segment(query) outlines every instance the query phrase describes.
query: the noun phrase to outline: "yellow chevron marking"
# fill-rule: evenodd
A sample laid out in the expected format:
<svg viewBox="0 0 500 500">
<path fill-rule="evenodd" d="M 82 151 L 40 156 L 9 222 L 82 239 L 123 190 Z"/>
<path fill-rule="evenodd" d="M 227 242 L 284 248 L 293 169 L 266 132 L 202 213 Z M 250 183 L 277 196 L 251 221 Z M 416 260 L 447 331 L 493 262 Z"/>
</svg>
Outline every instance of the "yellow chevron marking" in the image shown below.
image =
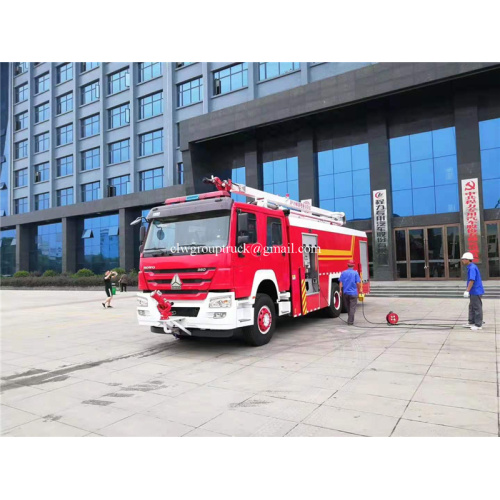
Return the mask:
<svg viewBox="0 0 500 500">
<path fill-rule="evenodd" d="M 318 252 L 318 256 L 319 260 L 325 261 L 332 260 L 340 260 L 353 259 L 354 255 L 355 238 L 353 235 L 351 238 L 351 246 L 350 250 L 338 250 L 322 249 Z"/>
</svg>

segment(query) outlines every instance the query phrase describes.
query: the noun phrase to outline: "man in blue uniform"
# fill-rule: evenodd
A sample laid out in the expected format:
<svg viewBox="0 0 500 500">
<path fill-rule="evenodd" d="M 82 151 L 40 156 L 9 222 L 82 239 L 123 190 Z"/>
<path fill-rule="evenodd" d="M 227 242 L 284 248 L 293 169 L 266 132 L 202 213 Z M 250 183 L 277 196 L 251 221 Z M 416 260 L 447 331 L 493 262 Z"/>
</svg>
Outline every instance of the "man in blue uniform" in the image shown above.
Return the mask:
<svg viewBox="0 0 500 500">
<path fill-rule="evenodd" d="M 355 263 L 351 259 L 348 263 L 348 269 L 340 274 L 340 292 L 343 298 L 348 314 L 348 325 L 353 325 L 358 298 L 358 294 L 362 293 L 362 286 L 360 277 L 357 271 L 353 270 Z"/>
<path fill-rule="evenodd" d="M 464 325 L 464 326 L 474 331 L 481 330 L 483 322 L 482 297 L 484 290 L 480 273 L 478 267 L 472 262 L 473 258 L 473 254 L 470 252 L 465 252 L 462 257 L 462 264 L 467 267 L 467 288 L 463 296 L 470 299 L 469 310 L 468 325 Z"/>
</svg>

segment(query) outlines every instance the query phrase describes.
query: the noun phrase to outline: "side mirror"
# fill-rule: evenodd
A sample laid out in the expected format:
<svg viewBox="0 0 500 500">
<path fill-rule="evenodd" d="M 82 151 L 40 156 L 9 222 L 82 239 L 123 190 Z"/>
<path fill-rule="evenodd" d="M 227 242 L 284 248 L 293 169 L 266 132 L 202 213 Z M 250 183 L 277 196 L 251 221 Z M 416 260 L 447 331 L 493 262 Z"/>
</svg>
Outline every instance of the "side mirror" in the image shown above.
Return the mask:
<svg viewBox="0 0 500 500">
<path fill-rule="evenodd" d="M 134 221 L 133 221 L 129 224 L 133 226 L 138 224 L 142 222 L 142 216 L 137 217 Z"/>
<path fill-rule="evenodd" d="M 145 226 L 141 226 L 140 229 L 140 242 L 142 243 L 144 241 L 146 234 L 146 230 Z"/>
<path fill-rule="evenodd" d="M 250 236 L 248 235 L 239 235 L 237 238 L 237 246 L 243 245 L 249 242 Z"/>
<path fill-rule="evenodd" d="M 239 213 L 238 216 L 237 224 L 237 228 L 238 232 L 248 232 L 249 213 Z"/>
</svg>

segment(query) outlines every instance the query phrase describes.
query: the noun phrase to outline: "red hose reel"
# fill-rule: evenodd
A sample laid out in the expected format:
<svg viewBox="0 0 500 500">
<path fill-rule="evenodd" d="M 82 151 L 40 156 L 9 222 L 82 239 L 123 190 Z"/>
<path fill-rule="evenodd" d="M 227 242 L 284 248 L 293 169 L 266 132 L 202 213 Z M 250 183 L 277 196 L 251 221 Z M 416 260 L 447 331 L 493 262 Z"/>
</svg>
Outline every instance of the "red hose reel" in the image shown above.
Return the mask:
<svg viewBox="0 0 500 500">
<path fill-rule="evenodd" d="M 398 323 L 399 319 L 399 315 L 391 311 L 387 314 L 386 319 L 387 323 L 390 325 L 395 325 Z"/>
</svg>

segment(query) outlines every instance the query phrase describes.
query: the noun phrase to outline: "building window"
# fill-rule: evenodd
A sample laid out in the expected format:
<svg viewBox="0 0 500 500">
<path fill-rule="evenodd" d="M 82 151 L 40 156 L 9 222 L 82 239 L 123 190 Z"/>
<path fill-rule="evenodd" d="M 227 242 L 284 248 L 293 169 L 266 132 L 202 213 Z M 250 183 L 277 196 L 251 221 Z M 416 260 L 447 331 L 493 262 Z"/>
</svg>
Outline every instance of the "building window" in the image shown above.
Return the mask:
<svg viewBox="0 0 500 500">
<path fill-rule="evenodd" d="M 231 179 L 233 183 L 244 184 L 246 183 L 246 171 L 245 167 L 240 167 L 236 168 L 232 168 Z M 235 201 L 245 203 L 246 201 L 246 197 L 242 195 L 232 194 L 231 196 Z"/>
<path fill-rule="evenodd" d="M 272 78 L 300 69 L 300 62 L 260 62 L 259 65 L 259 79 L 260 81 Z"/>
<path fill-rule="evenodd" d="M 108 125 L 109 129 L 111 129 L 123 126 L 129 124 L 130 120 L 130 114 L 129 103 L 124 104 L 108 110 Z"/>
<path fill-rule="evenodd" d="M 331 211 L 344 212 L 347 220 L 371 219 L 371 211 L 370 181 L 369 158 L 369 145 L 365 143 L 349 147 L 339 148 L 318 152 L 316 158 L 318 173 L 318 187 L 320 207 Z"/>
<path fill-rule="evenodd" d="M 37 183 L 44 182 L 49 180 L 49 162 L 45 162 L 34 166 L 34 182 Z"/>
<path fill-rule="evenodd" d="M 46 91 L 49 90 L 50 80 L 49 72 L 44 74 L 39 76 L 40 77 L 35 78 L 35 94 L 38 94 Z"/>
<path fill-rule="evenodd" d="M 19 159 L 26 158 L 28 155 L 28 140 L 24 140 L 16 143 L 15 144 L 15 159 Z"/>
<path fill-rule="evenodd" d="M 163 187 L 163 167 L 157 168 L 145 171 L 139 173 L 140 181 L 140 191 L 146 191 L 161 188 Z"/>
<path fill-rule="evenodd" d="M 181 139 L 180 132 L 180 123 L 177 122 L 176 125 L 176 147 L 179 148 L 180 148 Z"/>
<path fill-rule="evenodd" d="M 66 176 L 73 174 L 73 157 L 74 156 L 70 155 L 65 157 L 59 158 L 56 161 L 56 173 L 57 177 L 61 177 Z"/>
<path fill-rule="evenodd" d="M 163 129 L 143 134 L 139 136 L 139 156 L 143 157 L 144 156 L 152 155 L 158 153 L 163 152 Z"/>
<path fill-rule="evenodd" d="M 74 93 L 70 92 L 63 95 L 57 97 L 57 115 L 72 111 L 73 109 L 73 94 Z"/>
<path fill-rule="evenodd" d="M 0 241 L 1 253 L 2 255 L 0 261 L 1 265 L 0 270 L 0 276 L 12 276 L 16 270 L 16 229 L 0 230 Z"/>
<path fill-rule="evenodd" d="M 56 128 L 56 145 L 59 146 L 68 144 L 73 141 L 73 124 L 70 124 Z"/>
<path fill-rule="evenodd" d="M 481 161 L 484 207 L 485 209 L 496 208 L 500 208 L 500 118 L 488 120 L 479 122 Z"/>
<path fill-rule="evenodd" d="M 196 103 L 203 101 L 203 79 L 204 78 L 200 77 L 178 85 L 177 86 L 177 103 L 178 107 L 181 107 Z"/>
<path fill-rule="evenodd" d="M 99 113 L 88 117 L 81 120 L 81 137 L 84 138 L 99 134 L 100 130 L 100 126 Z"/>
<path fill-rule="evenodd" d="M 130 82 L 128 68 L 121 70 L 112 74 L 108 76 L 108 93 L 109 95 L 117 93 L 130 87 Z"/>
<path fill-rule="evenodd" d="M 455 127 L 442 129 L 390 139 L 390 152 L 393 207 L 393 215 L 397 217 L 454 212 L 459 212 L 457 165 Z"/>
<path fill-rule="evenodd" d="M 14 75 L 17 76 L 24 73 L 28 71 L 28 62 L 17 62 L 15 63 L 14 64 Z"/>
<path fill-rule="evenodd" d="M 86 202 L 100 199 L 100 181 L 89 183 L 81 185 L 81 196 L 82 202 Z"/>
<path fill-rule="evenodd" d="M 40 123 L 49 119 L 50 116 L 49 103 L 47 102 L 35 107 L 35 123 Z"/>
<path fill-rule="evenodd" d="M 176 69 L 181 68 L 187 66 L 194 63 L 190 62 L 176 62 L 175 65 L 176 65 Z"/>
<path fill-rule="evenodd" d="M 73 79 L 73 67 L 72 63 L 67 63 L 57 67 L 57 84 L 62 83 Z"/>
<path fill-rule="evenodd" d="M 117 177 L 108 180 L 108 197 L 119 196 L 129 194 L 130 190 L 129 188 L 130 184 L 130 175 L 126 175 Z"/>
<path fill-rule="evenodd" d="M 96 101 L 99 99 L 100 92 L 99 83 L 100 82 L 96 81 L 82 87 L 81 88 L 81 103 L 82 105 Z"/>
<path fill-rule="evenodd" d="M 162 74 L 161 67 L 161 62 L 138 62 L 139 72 L 139 83 L 145 82 L 157 77 Z"/>
<path fill-rule="evenodd" d="M 71 187 L 69 188 L 61 189 L 56 191 L 57 206 L 63 206 L 70 205 L 74 203 L 73 196 L 73 188 Z"/>
<path fill-rule="evenodd" d="M 109 144 L 109 164 L 121 163 L 130 159 L 130 139 L 124 140 Z"/>
<path fill-rule="evenodd" d="M 48 209 L 49 207 L 49 193 L 41 193 L 43 194 L 39 194 L 35 195 L 35 210 L 41 210 Z"/>
<path fill-rule="evenodd" d="M 35 153 L 44 152 L 44 151 L 48 151 L 49 147 L 49 132 L 47 132 L 35 136 Z"/>
<path fill-rule="evenodd" d="M 84 219 L 82 227 L 82 237 L 77 239 L 78 244 L 77 251 L 77 260 L 78 268 L 86 268 L 90 269 L 95 273 L 101 274 L 108 270 L 119 266 L 119 237 L 118 233 L 119 223 L 119 216 L 116 214 Z"/>
<path fill-rule="evenodd" d="M 214 83 L 214 95 L 220 95 L 248 86 L 248 63 L 245 62 L 231 66 L 213 73 Z"/>
<path fill-rule="evenodd" d="M 298 200 L 299 196 L 298 181 L 298 157 L 292 157 L 263 163 L 263 177 L 264 191 L 270 192 L 277 195 L 284 196 L 288 194 L 291 199 Z"/>
<path fill-rule="evenodd" d="M 82 171 L 85 171 L 100 168 L 100 148 L 99 147 L 81 152 Z"/>
<path fill-rule="evenodd" d="M 15 118 L 15 131 L 19 131 L 24 129 L 27 128 L 28 124 L 28 112 L 26 111 L 24 112 L 16 115 Z"/>
<path fill-rule="evenodd" d="M 62 269 L 62 223 L 39 225 L 34 236 L 34 242 L 29 246 L 33 249 L 30 252 L 30 269 L 35 269 L 38 271 L 43 272 L 50 269 L 60 273 Z"/>
<path fill-rule="evenodd" d="M 184 184 L 184 171 L 183 162 L 179 162 L 178 164 L 177 162 L 176 180 L 177 184 L 181 184 L 180 185 Z"/>
<path fill-rule="evenodd" d="M 15 214 L 20 214 L 27 213 L 28 211 L 28 199 L 29 198 L 25 197 L 23 198 L 15 199 L 14 202 L 14 210 Z"/>
<path fill-rule="evenodd" d="M 27 185 L 28 181 L 28 170 L 29 169 L 25 168 L 20 170 L 15 171 L 15 181 L 14 185 L 16 188 L 19 187 L 23 187 Z"/>
<path fill-rule="evenodd" d="M 82 73 L 99 67 L 100 66 L 100 62 L 82 62 L 80 68 Z"/>
<path fill-rule="evenodd" d="M 143 119 L 148 118 L 159 115 L 163 113 L 163 92 L 159 92 L 139 99 L 139 119 Z"/>
<path fill-rule="evenodd" d="M 15 103 L 25 102 L 28 98 L 28 84 L 26 83 L 15 88 Z"/>
</svg>

